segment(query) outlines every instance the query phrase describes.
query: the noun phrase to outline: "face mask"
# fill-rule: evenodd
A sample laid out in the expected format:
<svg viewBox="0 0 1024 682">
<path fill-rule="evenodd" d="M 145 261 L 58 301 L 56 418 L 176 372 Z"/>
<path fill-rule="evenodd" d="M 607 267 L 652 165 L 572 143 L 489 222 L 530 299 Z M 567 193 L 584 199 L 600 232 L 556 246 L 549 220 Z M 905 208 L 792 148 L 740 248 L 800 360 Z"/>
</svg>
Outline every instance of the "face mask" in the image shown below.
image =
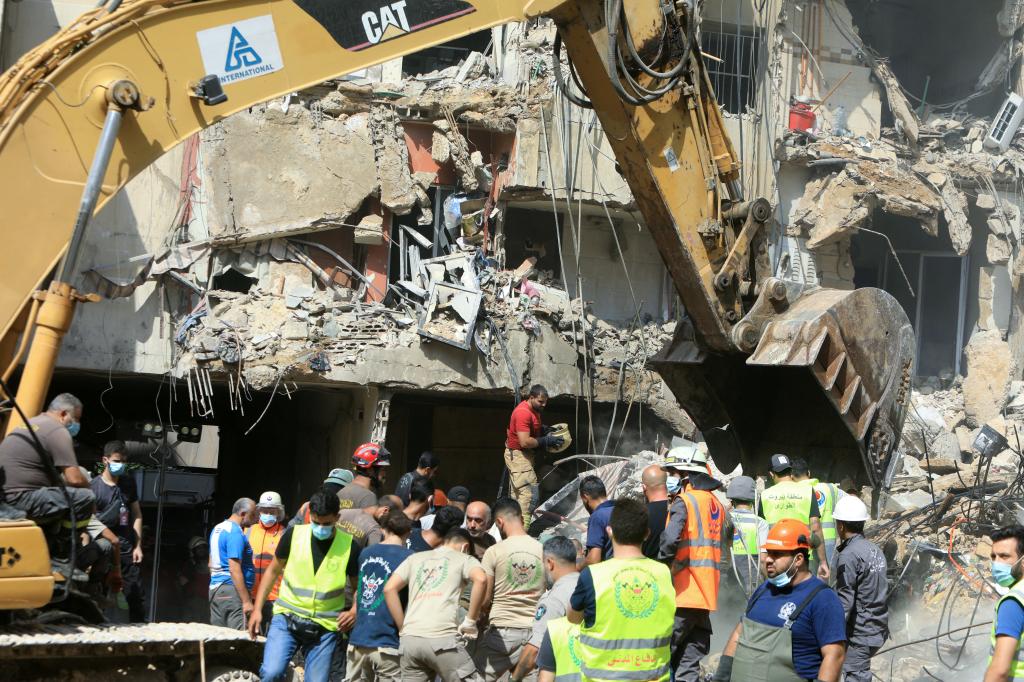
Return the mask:
<svg viewBox="0 0 1024 682">
<path fill-rule="evenodd" d="M 124 471 L 126 467 L 126 462 L 120 462 L 112 461 L 108 463 L 108 470 L 112 476 L 117 476 L 121 475 Z"/>
<path fill-rule="evenodd" d="M 774 586 L 781 588 L 785 587 L 790 584 L 792 577 L 788 569 L 783 573 L 779 574 L 774 577 L 769 577 L 768 580 Z M 795 568 L 795 563 L 790 568 Z"/>
<path fill-rule="evenodd" d="M 681 477 L 677 476 L 668 476 L 666 482 L 667 489 L 669 493 L 673 494 L 677 494 L 682 488 L 682 481 Z"/>
<path fill-rule="evenodd" d="M 80 429 L 80 422 L 74 421 L 66 425 L 66 427 L 72 438 L 76 437 L 79 433 Z"/>
<path fill-rule="evenodd" d="M 323 526 L 319 524 L 313 523 L 312 526 L 312 535 L 318 540 L 328 540 L 332 535 L 335 527 L 332 525 Z"/>
<path fill-rule="evenodd" d="M 991 569 L 991 573 L 994 581 L 999 585 L 1003 587 L 1009 587 L 1013 585 L 1016 580 L 1012 574 L 1013 565 L 999 562 L 992 562 Z"/>
<path fill-rule="evenodd" d="M 277 518 L 275 514 L 261 513 L 259 517 L 261 524 L 268 527 L 275 525 L 277 522 Z"/>
</svg>

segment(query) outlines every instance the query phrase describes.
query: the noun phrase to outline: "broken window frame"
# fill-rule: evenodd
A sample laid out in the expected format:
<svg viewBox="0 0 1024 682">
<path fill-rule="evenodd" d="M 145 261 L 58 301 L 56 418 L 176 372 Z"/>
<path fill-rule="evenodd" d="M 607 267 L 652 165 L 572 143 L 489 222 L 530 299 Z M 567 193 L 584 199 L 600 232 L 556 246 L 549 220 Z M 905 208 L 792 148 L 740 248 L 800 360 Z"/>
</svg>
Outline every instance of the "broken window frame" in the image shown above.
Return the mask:
<svg viewBox="0 0 1024 682">
<path fill-rule="evenodd" d="M 701 47 L 704 52 L 722 60 L 704 59 L 705 67 L 714 92 L 722 109 L 730 114 L 741 115 L 749 108 L 756 108 L 759 83 L 755 75 L 759 56 L 764 47 L 762 39 L 756 28 L 752 26 L 704 21 L 701 26 Z M 740 42 L 740 64 L 735 65 L 736 45 L 737 37 Z M 745 94 L 742 102 L 737 99 Z"/>
<path fill-rule="evenodd" d="M 913 322 L 916 343 L 913 373 L 918 376 L 922 339 L 921 328 L 922 316 L 924 272 L 924 263 L 927 258 L 952 258 L 960 260 L 960 276 L 958 284 L 957 323 L 955 342 L 954 373 L 961 376 L 962 360 L 965 344 L 964 338 L 970 266 L 968 255 L 961 256 L 947 251 L 929 250 L 897 250 L 897 254 L 905 268 L 908 264 L 907 258 L 913 257 L 917 259 L 917 281 L 912 283 L 914 287 L 915 312 Z M 892 254 L 885 258 L 881 278 L 882 288 L 890 290 L 890 276 L 901 280 L 902 276 L 896 268 L 891 268 Z"/>
</svg>

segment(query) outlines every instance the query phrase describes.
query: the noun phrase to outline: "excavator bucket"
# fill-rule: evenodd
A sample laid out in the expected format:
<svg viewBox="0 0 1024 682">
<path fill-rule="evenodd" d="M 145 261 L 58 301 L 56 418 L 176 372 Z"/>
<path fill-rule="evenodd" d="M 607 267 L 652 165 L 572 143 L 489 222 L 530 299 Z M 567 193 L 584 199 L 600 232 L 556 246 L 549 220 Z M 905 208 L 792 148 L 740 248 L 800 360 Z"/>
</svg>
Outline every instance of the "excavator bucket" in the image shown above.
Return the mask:
<svg viewBox="0 0 1024 682">
<path fill-rule="evenodd" d="M 679 402 L 698 426 L 720 471 L 730 471 L 740 462 L 746 472 L 765 473 L 772 453 L 782 453 L 806 458 L 815 477 L 836 482 L 846 477 L 875 486 L 883 485 L 905 419 L 914 359 L 914 333 L 904 310 L 892 296 L 882 290 L 869 288 L 846 291 L 817 288 L 803 294 L 767 321 L 755 350 L 748 356 L 711 354 L 699 350 L 687 325 L 679 325 L 673 341 L 653 363 Z"/>
</svg>

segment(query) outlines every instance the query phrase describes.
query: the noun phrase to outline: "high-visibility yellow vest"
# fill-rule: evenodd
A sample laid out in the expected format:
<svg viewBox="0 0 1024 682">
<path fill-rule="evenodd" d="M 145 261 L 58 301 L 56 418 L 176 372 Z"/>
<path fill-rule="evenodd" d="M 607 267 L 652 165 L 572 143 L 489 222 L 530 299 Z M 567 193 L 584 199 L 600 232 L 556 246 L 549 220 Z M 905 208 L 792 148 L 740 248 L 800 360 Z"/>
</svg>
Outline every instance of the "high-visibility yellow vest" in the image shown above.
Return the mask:
<svg viewBox="0 0 1024 682">
<path fill-rule="evenodd" d="M 297 525 L 292 528 L 291 544 L 278 597 L 274 605 L 273 613 L 290 613 L 315 622 L 330 631 L 337 631 L 337 618 L 344 608 L 347 575 L 346 571 L 353 537 L 337 529 L 329 550 L 315 574 L 313 568 L 312 545 L 312 525 Z"/>
<path fill-rule="evenodd" d="M 758 523 L 759 519 L 753 511 L 744 509 L 735 509 L 730 512 L 733 526 L 732 551 L 733 556 L 755 556 L 759 554 L 758 529 Z"/>
<path fill-rule="evenodd" d="M 592 626 L 583 625 L 580 630 L 581 674 L 582 681 L 613 682 L 621 680 L 666 681 L 670 678 L 670 646 L 675 610 L 675 592 L 670 572 L 665 565 L 647 558 L 629 559 L 613 558 L 589 567 L 596 595 L 596 615 Z"/>
<path fill-rule="evenodd" d="M 1024 650 L 1021 646 L 1021 642 L 1018 638 L 1015 652 L 1009 671 L 1009 682 L 1024 682 Z M 1000 599 L 996 606 L 996 615 L 1000 606 L 1006 599 L 1012 599 L 1024 606 L 1024 586 L 1020 580 L 1011 587 L 1009 592 Z M 994 616 L 990 638 L 990 653 L 988 662 L 990 665 L 995 651 L 997 617 Z"/>
<path fill-rule="evenodd" d="M 580 629 L 579 624 L 570 623 L 566 617 L 550 620 L 547 625 L 547 632 L 555 658 L 555 682 L 580 682 L 581 678 L 580 669 L 581 663 L 579 639 Z"/>
<path fill-rule="evenodd" d="M 813 495 L 813 488 L 804 482 L 782 481 L 768 488 L 762 493 L 761 502 L 764 517 L 771 527 L 779 521 L 786 518 L 796 519 L 806 524 L 810 522 L 810 506 Z"/>
<path fill-rule="evenodd" d="M 834 545 L 837 539 L 837 532 L 833 512 L 836 504 L 841 495 L 838 486 L 832 483 L 822 483 L 814 479 L 810 479 L 820 514 L 820 519 L 825 543 Z"/>
</svg>

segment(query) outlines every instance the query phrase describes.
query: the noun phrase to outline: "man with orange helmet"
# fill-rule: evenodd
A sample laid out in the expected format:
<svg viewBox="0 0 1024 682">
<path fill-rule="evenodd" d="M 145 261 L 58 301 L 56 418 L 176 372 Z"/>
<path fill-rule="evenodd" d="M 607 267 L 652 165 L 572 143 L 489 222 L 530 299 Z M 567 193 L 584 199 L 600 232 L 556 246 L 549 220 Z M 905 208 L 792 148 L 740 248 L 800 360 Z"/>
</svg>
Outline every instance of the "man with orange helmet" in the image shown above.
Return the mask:
<svg viewBox="0 0 1024 682">
<path fill-rule="evenodd" d="M 360 445 L 353 454 L 353 465 L 355 472 L 354 480 L 338 493 L 342 509 L 350 508 L 361 509 L 376 505 L 381 487 L 385 481 L 386 467 L 390 466 L 390 454 L 384 446 L 379 444 L 370 442 Z"/>
<path fill-rule="evenodd" d="M 804 522 L 794 519 L 781 519 L 770 529 L 764 547 L 766 551 L 765 567 L 768 578 L 754 593 L 748 603 L 745 614 L 731 635 L 713 680 L 719 682 L 758 679 L 768 682 L 800 682 L 809 680 L 838 682 L 845 655 L 846 625 L 843 607 L 837 595 L 809 571 L 811 530 Z"/>
</svg>

